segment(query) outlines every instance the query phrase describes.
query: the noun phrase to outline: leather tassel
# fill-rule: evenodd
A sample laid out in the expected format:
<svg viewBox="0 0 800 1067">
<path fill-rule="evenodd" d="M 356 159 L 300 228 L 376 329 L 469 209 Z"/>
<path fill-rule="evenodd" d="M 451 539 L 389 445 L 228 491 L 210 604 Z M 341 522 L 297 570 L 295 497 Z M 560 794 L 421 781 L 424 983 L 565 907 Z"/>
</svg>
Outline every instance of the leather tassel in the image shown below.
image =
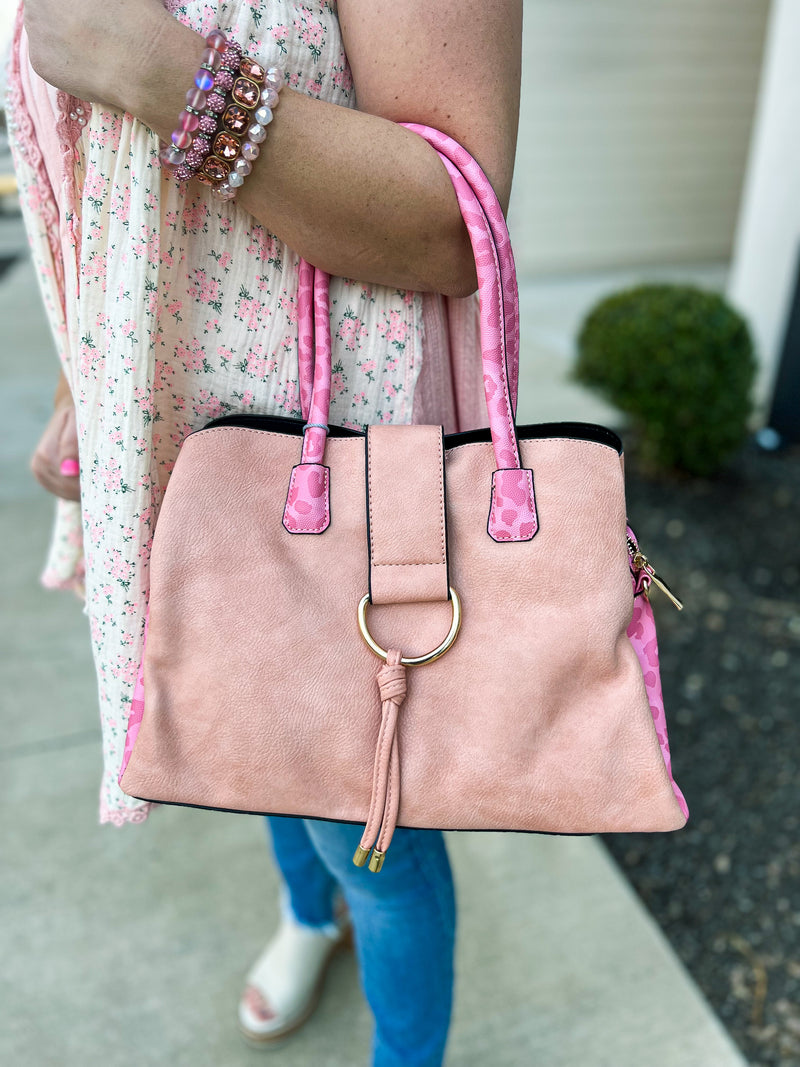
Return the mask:
<svg viewBox="0 0 800 1067">
<path fill-rule="evenodd" d="M 370 870 L 377 873 L 381 868 L 395 828 L 399 808 L 400 778 L 399 752 L 396 731 L 399 709 L 406 696 L 406 668 L 401 662 L 401 651 L 389 649 L 386 662 L 377 674 L 381 703 L 381 723 L 375 755 L 371 801 L 367 820 L 360 844 L 352 859 L 357 866 L 363 866 L 369 860 Z"/>
</svg>

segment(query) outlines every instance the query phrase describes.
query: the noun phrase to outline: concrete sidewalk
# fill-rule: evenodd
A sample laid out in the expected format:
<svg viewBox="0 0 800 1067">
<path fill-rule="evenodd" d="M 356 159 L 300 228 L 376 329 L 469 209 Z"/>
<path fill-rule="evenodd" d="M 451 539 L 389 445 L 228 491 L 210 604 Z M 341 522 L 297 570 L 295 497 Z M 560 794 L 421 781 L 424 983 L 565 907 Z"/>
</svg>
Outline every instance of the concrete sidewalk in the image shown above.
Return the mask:
<svg viewBox="0 0 800 1067">
<path fill-rule="evenodd" d="M 57 372 L 30 265 L 24 260 L 0 282 L 3 480 L 0 484 L 0 525 L 6 563 L 3 585 L 1 798 L 3 834 L 0 915 L 4 948 L 0 973 L 0 1062 L 19 1067 L 162 1067 L 232 1067 L 260 1062 L 260 1054 L 243 1047 L 236 1032 L 235 1006 L 244 972 L 276 921 L 276 878 L 267 856 L 260 819 L 171 808 L 159 809 L 145 825 L 116 829 L 96 826 L 101 753 L 86 619 L 73 595 L 46 592 L 37 583 L 48 539 L 52 504 L 27 473 L 27 459 L 46 419 Z M 453 1067 L 737 1067 L 744 1063 L 694 984 L 598 840 L 505 835 L 449 835 L 461 906 L 457 1002 L 448 1062 Z M 608 280 L 525 287 L 521 419 L 602 418 L 607 414 L 592 398 L 564 382 L 567 336 L 582 299 L 580 285 L 607 287 Z M 336 960 L 321 1008 L 301 1034 L 269 1060 L 284 1067 L 356 1067 L 367 1062 L 371 1026 L 351 955 Z"/>
</svg>

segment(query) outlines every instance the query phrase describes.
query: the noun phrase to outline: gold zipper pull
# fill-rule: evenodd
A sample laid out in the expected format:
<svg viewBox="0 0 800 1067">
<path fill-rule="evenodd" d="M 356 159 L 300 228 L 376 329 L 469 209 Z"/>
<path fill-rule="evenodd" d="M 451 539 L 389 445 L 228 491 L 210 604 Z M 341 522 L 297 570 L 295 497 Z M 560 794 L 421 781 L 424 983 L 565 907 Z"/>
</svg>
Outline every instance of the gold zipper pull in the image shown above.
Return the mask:
<svg viewBox="0 0 800 1067">
<path fill-rule="evenodd" d="M 658 587 L 668 598 L 678 611 L 682 611 L 684 606 L 682 602 L 672 591 L 664 580 L 651 568 L 650 572 L 652 580 Z"/>
<path fill-rule="evenodd" d="M 662 577 L 658 574 L 638 547 L 632 559 L 635 570 L 644 570 L 651 582 L 655 584 L 668 598 L 678 611 L 682 611 L 684 606 L 680 599 L 674 594 Z"/>
</svg>

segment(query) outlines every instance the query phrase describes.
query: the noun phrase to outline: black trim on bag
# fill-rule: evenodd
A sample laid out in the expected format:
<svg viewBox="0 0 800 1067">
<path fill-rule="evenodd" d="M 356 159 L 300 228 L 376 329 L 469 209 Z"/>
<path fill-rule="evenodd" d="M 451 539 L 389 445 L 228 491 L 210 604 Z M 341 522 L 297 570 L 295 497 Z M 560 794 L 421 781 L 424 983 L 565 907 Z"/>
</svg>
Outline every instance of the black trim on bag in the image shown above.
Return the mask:
<svg viewBox="0 0 800 1067">
<path fill-rule="evenodd" d="M 445 505 L 443 508 L 443 516 L 445 531 L 445 548 L 446 578 L 448 593 L 448 601 L 452 600 L 450 593 L 451 584 L 450 579 L 450 561 L 449 538 L 448 515 L 448 509 L 446 505 L 447 498 L 446 453 L 446 437 L 442 427 L 442 459 L 443 463 L 442 468 L 442 476 L 443 490 Z"/>
<path fill-rule="evenodd" d="M 308 819 L 315 821 L 357 826 L 364 825 L 364 819 L 350 820 L 311 815 L 299 815 L 295 813 L 265 812 L 242 809 L 233 809 L 182 802 L 167 801 L 141 797 L 133 798 L 148 803 L 196 809 L 196 810 L 248 815 L 263 817 L 271 816 L 285 818 Z M 469 827 L 459 828 L 419 827 L 408 826 L 398 822 L 396 829 L 428 829 L 440 832 L 453 833 L 518 833 L 551 836 L 579 837 L 596 836 L 609 831 L 603 831 L 580 833 L 562 833 L 553 831 L 514 829 L 489 829 Z M 134 794 L 125 794 L 133 797 Z"/>
<path fill-rule="evenodd" d="M 368 434 L 364 432 L 364 447 L 365 478 L 364 480 L 365 490 L 366 518 L 367 557 L 368 565 L 367 569 L 368 573 L 368 585 L 369 605 L 373 604 L 371 581 L 372 568 L 371 563 L 371 535 L 370 512 L 370 494 L 369 443 Z"/>
<path fill-rule="evenodd" d="M 193 432 L 200 433 L 208 429 L 223 427 L 239 427 L 302 437 L 305 420 L 293 417 L 251 414 L 235 414 L 214 419 L 203 427 Z M 328 436 L 336 438 L 365 436 L 361 431 L 331 425 L 328 429 Z"/>
<path fill-rule="evenodd" d="M 576 422 L 529 424 L 517 427 L 517 440 L 563 438 L 597 443 L 612 448 L 620 455 L 623 450 L 621 439 L 614 431 L 600 425 Z M 282 416 L 237 414 L 216 418 L 194 433 L 201 433 L 207 429 L 222 427 L 240 427 L 301 437 L 305 423 L 304 419 Z M 490 429 L 486 427 L 458 433 L 444 434 L 445 451 L 463 445 L 491 443 Z M 363 431 L 331 425 L 327 435 L 332 438 L 367 437 Z"/>
<path fill-rule="evenodd" d="M 517 427 L 517 441 L 529 439 L 552 439 L 563 438 L 598 443 L 612 448 L 621 455 L 623 451 L 622 441 L 614 431 L 600 425 L 576 422 L 561 422 L 557 423 L 529 424 Z M 463 445 L 492 442 L 490 428 L 486 427 L 458 433 L 445 434 L 445 447 L 449 449 Z"/>
</svg>

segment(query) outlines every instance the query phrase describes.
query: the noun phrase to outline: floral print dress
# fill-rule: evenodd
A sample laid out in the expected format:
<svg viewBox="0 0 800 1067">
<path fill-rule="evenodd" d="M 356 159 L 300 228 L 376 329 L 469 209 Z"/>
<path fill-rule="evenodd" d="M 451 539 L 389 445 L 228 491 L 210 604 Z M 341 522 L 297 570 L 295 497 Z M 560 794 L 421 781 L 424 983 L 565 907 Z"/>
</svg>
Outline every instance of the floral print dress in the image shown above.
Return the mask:
<svg viewBox="0 0 800 1067">
<path fill-rule="evenodd" d="M 216 416 L 240 411 L 300 416 L 297 376 L 297 255 L 234 204 L 220 204 L 197 182 L 182 188 L 159 169 L 157 136 L 133 117 L 81 102 L 45 85 L 29 67 L 24 30 L 19 19 L 10 67 L 8 111 L 26 225 L 60 359 L 77 407 L 82 505 L 61 501 L 44 583 L 84 593 L 98 683 L 105 767 L 100 790 L 100 821 L 118 824 L 145 819 L 150 806 L 123 794 L 117 784 L 128 715 L 142 649 L 151 541 L 161 500 L 183 438 Z M 418 294 L 333 278 L 331 285 L 333 356 L 331 421 L 360 429 L 370 422 L 411 423 L 426 320 L 432 340 L 447 318 L 442 301 L 425 306 Z M 253 55 L 283 66 L 289 87 L 343 106 L 355 107 L 354 91 L 333 2 L 282 0 L 254 3 L 232 0 L 214 5 L 195 0 L 166 5 L 178 19 L 205 35 L 217 25 L 232 34 Z"/>
</svg>

